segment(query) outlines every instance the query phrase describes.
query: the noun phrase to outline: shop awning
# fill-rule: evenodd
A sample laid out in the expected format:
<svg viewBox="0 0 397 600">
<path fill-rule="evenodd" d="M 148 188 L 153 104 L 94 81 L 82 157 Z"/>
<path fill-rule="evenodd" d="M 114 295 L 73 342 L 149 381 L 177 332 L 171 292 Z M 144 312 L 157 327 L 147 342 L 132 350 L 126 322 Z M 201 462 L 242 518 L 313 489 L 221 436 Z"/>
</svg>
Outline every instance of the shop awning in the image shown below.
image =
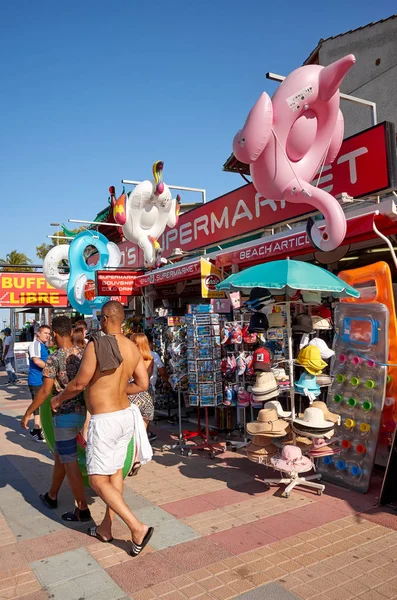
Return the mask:
<svg viewBox="0 0 397 600">
<path fill-rule="evenodd" d="M 307 254 L 315 251 L 308 238 L 305 229 L 301 229 L 263 238 L 259 241 L 232 249 L 216 256 L 216 267 L 225 267 L 233 265 L 250 266 L 257 263 Z M 393 220 L 387 216 L 376 211 L 365 213 L 347 219 L 347 232 L 343 245 L 345 246 L 371 239 L 377 238 L 374 228 L 374 223 L 379 231 L 387 236 L 397 233 L 397 221 Z M 325 227 L 320 222 L 320 229 Z"/>
<path fill-rule="evenodd" d="M 151 285 L 161 286 L 180 281 L 192 280 L 201 276 L 201 258 L 199 257 L 187 261 L 183 261 L 169 266 L 154 270 L 144 275 L 139 276 L 135 281 L 135 285 L 138 287 L 144 287 Z"/>
</svg>

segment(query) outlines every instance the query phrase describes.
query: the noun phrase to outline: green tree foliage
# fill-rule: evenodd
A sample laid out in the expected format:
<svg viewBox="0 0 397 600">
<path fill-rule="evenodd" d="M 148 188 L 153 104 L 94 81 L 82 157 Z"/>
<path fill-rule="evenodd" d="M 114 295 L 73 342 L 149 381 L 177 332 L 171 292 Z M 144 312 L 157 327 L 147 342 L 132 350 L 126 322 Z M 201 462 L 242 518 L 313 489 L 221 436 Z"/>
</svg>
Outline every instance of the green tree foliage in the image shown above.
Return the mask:
<svg viewBox="0 0 397 600">
<path fill-rule="evenodd" d="M 36 255 L 43 261 L 48 252 L 57 244 L 55 243 L 49 244 L 43 243 L 36 247 Z M 59 244 L 65 244 L 70 243 L 70 240 L 66 239 L 58 239 L 53 241 Z M 62 230 L 53 234 L 61 238 L 65 238 L 66 236 L 65 232 Z M 69 231 L 75 234 L 79 233 L 85 229 L 85 227 L 81 227 Z"/>
<path fill-rule="evenodd" d="M 0 259 L 0 267 L 2 271 L 12 272 L 16 270 L 15 267 L 21 265 L 26 265 L 33 264 L 31 259 L 27 257 L 24 253 L 21 253 L 16 250 L 12 250 L 9 254 L 6 255 L 5 259 Z M 30 267 L 22 267 L 17 269 L 18 272 L 34 272 L 34 268 Z"/>
</svg>

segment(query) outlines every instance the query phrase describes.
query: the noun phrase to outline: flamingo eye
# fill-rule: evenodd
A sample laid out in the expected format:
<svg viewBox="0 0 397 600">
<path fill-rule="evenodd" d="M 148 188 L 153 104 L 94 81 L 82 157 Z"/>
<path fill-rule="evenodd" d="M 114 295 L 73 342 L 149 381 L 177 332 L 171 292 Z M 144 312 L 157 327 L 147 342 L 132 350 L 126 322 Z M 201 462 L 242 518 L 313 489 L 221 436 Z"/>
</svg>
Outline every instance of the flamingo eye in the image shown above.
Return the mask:
<svg viewBox="0 0 397 600">
<path fill-rule="evenodd" d="M 241 145 L 244 145 L 246 140 L 245 136 L 244 138 L 243 136 L 241 139 Z"/>
</svg>

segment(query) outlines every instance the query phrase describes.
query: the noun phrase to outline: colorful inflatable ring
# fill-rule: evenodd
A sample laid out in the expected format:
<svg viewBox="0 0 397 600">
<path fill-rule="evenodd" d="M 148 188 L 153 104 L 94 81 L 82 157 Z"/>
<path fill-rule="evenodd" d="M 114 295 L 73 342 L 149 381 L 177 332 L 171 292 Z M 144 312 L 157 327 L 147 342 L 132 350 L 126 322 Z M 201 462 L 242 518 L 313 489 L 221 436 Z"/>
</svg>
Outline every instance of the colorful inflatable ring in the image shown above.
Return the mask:
<svg viewBox="0 0 397 600">
<path fill-rule="evenodd" d="M 50 402 L 52 395 L 50 395 L 40 408 L 40 415 L 42 427 L 47 444 L 53 454 L 54 452 L 54 434 L 52 420 L 52 413 L 50 405 Z M 135 453 L 135 448 L 134 439 L 132 439 L 128 447 L 127 454 L 123 469 L 123 479 L 127 476 L 133 465 Z M 89 487 L 88 477 L 86 467 L 86 463 L 85 450 L 78 445 L 78 463 L 81 474 L 82 474 L 85 486 Z"/>
</svg>

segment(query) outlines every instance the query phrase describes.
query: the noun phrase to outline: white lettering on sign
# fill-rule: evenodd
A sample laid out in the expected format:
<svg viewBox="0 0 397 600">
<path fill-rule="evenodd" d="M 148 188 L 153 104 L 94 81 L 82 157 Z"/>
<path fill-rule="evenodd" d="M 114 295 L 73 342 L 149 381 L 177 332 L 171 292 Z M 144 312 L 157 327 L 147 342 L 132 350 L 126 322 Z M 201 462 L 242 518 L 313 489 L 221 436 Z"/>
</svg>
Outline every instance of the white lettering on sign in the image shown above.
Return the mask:
<svg viewBox="0 0 397 600">
<path fill-rule="evenodd" d="M 341 164 L 345 162 L 349 162 L 349 168 L 350 180 L 353 185 L 357 182 L 357 175 L 356 158 L 364 154 L 368 153 L 368 149 L 364 147 L 356 150 L 352 151 L 345 155 L 339 157 L 337 164 Z"/>
<path fill-rule="evenodd" d="M 337 161 L 338 165 L 348 162 L 349 166 L 349 180 L 351 184 L 356 184 L 358 179 L 357 172 L 357 158 L 368 153 L 368 147 L 361 147 L 357 149 L 340 156 Z M 311 183 L 312 185 L 321 187 L 325 192 L 331 193 L 333 188 L 333 184 L 327 186 L 323 186 L 324 183 L 327 183 L 333 180 L 332 165 L 327 165 L 322 168 L 320 167 Z M 318 175 L 327 172 L 327 174 L 318 178 Z"/>
<path fill-rule="evenodd" d="M 261 207 L 270 206 L 274 213 L 280 208 L 284 210 L 286 201 L 285 200 L 277 201 L 277 202 L 273 200 L 265 198 L 265 197 L 258 193 L 256 193 L 255 198 L 255 215 L 258 219 L 261 215 Z"/>
<path fill-rule="evenodd" d="M 228 207 L 226 206 L 223 211 L 219 221 L 218 220 L 216 214 L 212 212 L 210 213 L 211 227 L 211 233 L 215 233 L 215 227 L 219 229 L 223 228 L 228 229 L 229 227 L 229 214 Z"/>
<path fill-rule="evenodd" d="M 283 253 L 301 247 L 310 246 L 310 242 L 305 233 L 286 239 L 276 240 L 246 249 L 240 251 L 238 256 L 241 262 L 254 260 L 258 258 L 270 255 Z"/>
<path fill-rule="evenodd" d="M 237 221 L 244 218 L 248 218 L 249 220 L 253 220 L 253 216 L 247 205 L 244 201 L 245 200 L 240 199 L 238 202 L 235 213 L 233 217 L 232 223 L 232 227 L 234 227 Z M 242 212 L 240 212 L 240 208 L 242 208 Z"/>
<path fill-rule="evenodd" d="M 201 229 L 205 234 L 207 236 L 209 235 L 208 224 L 208 215 L 204 215 L 199 217 L 194 221 L 194 239 L 198 240 L 198 233 Z"/>
<path fill-rule="evenodd" d="M 182 224 L 179 228 L 179 235 L 180 243 L 182 246 L 191 242 L 192 240 L 192 229 L 191 222 L 186 222 L 188 223 Z M 176 233 L 176 230 L 172 230 L 175 231 Z"/>
</svg>

